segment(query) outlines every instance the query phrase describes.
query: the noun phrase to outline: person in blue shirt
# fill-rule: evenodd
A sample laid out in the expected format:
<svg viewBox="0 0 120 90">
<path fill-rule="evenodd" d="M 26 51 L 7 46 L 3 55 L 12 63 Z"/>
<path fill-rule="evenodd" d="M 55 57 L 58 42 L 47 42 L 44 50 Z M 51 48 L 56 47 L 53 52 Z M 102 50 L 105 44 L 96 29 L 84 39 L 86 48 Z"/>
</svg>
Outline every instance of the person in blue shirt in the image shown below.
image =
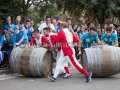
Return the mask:
<svg viewBox="0 0 120 90">
<path fill-rule="evenodd" d="M 2 36 L 0 43 L 0 52 L 3 52 L 4 55 L 1 57 L 5 58 L 2 60 L 2 67 L 3 69 L 5 63 L 6 64 L 9 66 L 9 60 L 11 52 L 14 47 L 16 47 L 15 43 L 15 39 L 14 35 L 9 33 L 4 33 L 6 34 Z"/>
<path fill-rule="evenodd" d="M 4 47 L 6 47 L 7 52 L 8 50 L 8 54 L 9 56 L 11 52 L 13 48 L 13 47 L 17 46 L 15 44 L 15 38 L 13 34 L 6 33 L 6 34 L 1 37 L 0 46 L 0 50 Z"/>
<path fill-rule="evenodd" d="M 12 27 L 13 25 L 11 23 L 11 17 L 9 15 L 6 19 L 7 21 L 6 25 L 4 25 L 3 29 L 6 34 L 6 32 L 11 33 L 15 33 L 12 31 Z"/>
<path fill-rule="evenodd" d="M 107 44 L 111 46 L 118 46 L 118 38 L 116 34 L 114 33 L 112 33 L 112 28 L 111 27 L 107 27 L 106 29 L 106 33 L 102 34 L 101 39 L 102 42 Z"/>
<path fill-rule="evenodd" d="M 77 33 L 79 37 L 80 38 L 84 33 L 84 29 L 85 29 L 84 25 L 81 25 L 80 28 L 81 29 L 77 31 Z"/>
<path fill-rule="evenodd" d="M 17 35 L 16 36 L 16 45 L 25 44 L 29 43 L 28 42 L 28 39 L 26 29 L 24 27 L 24 23 L 21 22 L 19 25 L 19 31 Z"/>
<path fill-rule="evenodd" d="M 98 34 L 96 32 L 96 28 L 95 27 L 91 27 L 89 32 L 87 32 L 84 34 L 83 34 L 81 38 L 80 37 L 82 44 L 81 42 L 81 47 L 84 48 L 88 48 L 92 47 L 93 44 L 95 40 L 96 40 L 98 44 L 101 44 L 101 42 L 98 37 Z"/>
<path fill-rule="evenodd" d="M 54 26 L 57 34 L 60 30 L 60 26 L 58 26 L 58 23 L 56 19 L 54 19 L 56 18 L 52 19 L 52 23 Z"/>
<path fill-rule="evenodd" d="M 19 29 L 19 26 L 18 28 L 20 21 L 21 23 L 21 16 L 19 15 L 17 15 L 15 19 L 17 20 L 15 22 L 12 26 L 12 30 L 11 30 L 14 34 L 15 35 L 16 35 Z"/>
<path fill-rule="evenodd" d="M 27 33 L 28 39 L 29 42 L 32 38 L 32 34 L 34 30 L 33 29 L 31 26 L 31 20 L 29 19 L 25 21 L 27 22 L 26 23 L 25 28 Z"/>
</svg>

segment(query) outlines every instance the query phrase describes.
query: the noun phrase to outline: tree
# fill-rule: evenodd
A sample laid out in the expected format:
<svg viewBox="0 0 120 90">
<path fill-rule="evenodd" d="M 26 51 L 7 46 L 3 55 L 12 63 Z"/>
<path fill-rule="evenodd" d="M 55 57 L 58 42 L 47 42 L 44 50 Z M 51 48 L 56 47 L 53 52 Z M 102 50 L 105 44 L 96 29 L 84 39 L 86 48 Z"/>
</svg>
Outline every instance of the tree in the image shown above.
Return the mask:
<svg viewBox="0 0 120 90">
<path fill-rule="evenodd" d="M 57 7 L 56 0 L 48 0 L 50 1 L 46 0 L 44 0 L 42 1 L 37 4 L 36 3 L 35 10 L 37 10 L 38 13 L 39 11 L 39 16 L 42 20 L 45 16 L 49 16 L 54 17 L 57 13 Z"/>
<path fill-rule="evenodd" d="M 34 2 L 34 0 L 15 0 L 15 2 L 19 5 L 20 9 L 19 10 L 21 9 L 22 11 L 23 16 L 22 14 L 23 17 L 23 21 L 25 21 L 28 15 L 28 9 Z"/>
<path fill-rule="evenodd" d="M 16 15 L 21 13 L 21 9 L 20 11 L 19 8 L 15 1 L 13 0 L 1 0 L 0 5 L 1 6 L 0 9 L 0 21 L 1 19 L 0 23 L 1 25 L 5 23 L 7 21 L 5 21 L 7 16 L 11 16 L 11 17 L 14 21 L 14 18 L 12 18 Z"/>
<path fill-rule="evenodd" d="M 103 25 L 106 19 L 111 17 L 112 16 L 120 17 L 118 16 L 120 13 L 120 1 L 118 0 L 61 0 L 65 3 L 61 4 L 63 3 L 57 3 L 59 8 L 64 8 L 64 12 L 67 11 L 72 15 L 73 15 L 77 18 L 75 19 L 79 19 L 83 14 L 85 20 L 86 18 L 87 20 L 87 22 L 97 20 L 98 22 L 99 23 Z M 59 2 L 61 1 L 56 1 Z"/>
</svg>

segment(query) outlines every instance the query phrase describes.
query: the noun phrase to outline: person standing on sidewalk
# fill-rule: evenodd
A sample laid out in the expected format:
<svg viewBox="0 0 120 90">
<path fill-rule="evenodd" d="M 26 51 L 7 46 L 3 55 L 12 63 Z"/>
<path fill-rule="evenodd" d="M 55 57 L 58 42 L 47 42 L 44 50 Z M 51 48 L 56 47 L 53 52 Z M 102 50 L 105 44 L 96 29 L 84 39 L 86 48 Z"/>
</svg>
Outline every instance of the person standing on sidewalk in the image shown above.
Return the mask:
<svg viewBox="0 0 120 90">
<path fill-rule="evenodd" d="M 61 47 L 60 52 L 60 56 L 57 62 L 55 72 L 53 76 L 48 76 L 49 79 L 53 82 L 55 82 L 58 75 L 60 71 L 60 69 L 63 69 L 66 64 L 67 63 L 69 62 L 75 69 L 82 73 L 86 76 L 86 82 L 90 82 L 91 80 L 92 73 L 89 73 L 80 65 L 75 56 L 75 51 L 73 47 L 74 42 L 75 43 L 78 43 L 78 47 L 80 43 L 80 42 L 78 38 L 68 30 L 68 26 L 67 23 L 61 23 L 61 29 L 56 38 L 55 44 L 56 43 L 60 43 L 61 46 L 59 47 Z"/>
</svg>

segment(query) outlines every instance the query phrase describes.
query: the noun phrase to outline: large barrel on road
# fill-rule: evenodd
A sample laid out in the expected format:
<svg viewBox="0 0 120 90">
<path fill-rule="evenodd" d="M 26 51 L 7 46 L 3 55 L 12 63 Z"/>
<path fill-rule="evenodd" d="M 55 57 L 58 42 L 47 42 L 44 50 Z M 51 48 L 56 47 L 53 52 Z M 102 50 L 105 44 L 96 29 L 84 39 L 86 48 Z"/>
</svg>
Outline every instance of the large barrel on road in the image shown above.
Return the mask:
<svg viewBox="0 0 120 90">
<path fill-rule="evenodd" d="M 118 47 L 109 46 L 105 45 L 101 45 L 93 48 L 87 48 L 83 50 L 81 62 L 82 66 L 88 71 L 93 73 L 93 77 L 106 77 L 116 74 L 120 73 L 120 48 Z"/>
<path fill-rule="evenodd" d="M 44 76 L 48 75 L 51 69 L 52 61 L 52 54 L 44 48 L 37 48 L 25 46 L 24 48 L 20 46 L 15 48 L 14 48 L 11 53 L 10 58 L 10 66 L 11 68 L 14 72 L 22 74 L 26 76 Z"/>
</svg>

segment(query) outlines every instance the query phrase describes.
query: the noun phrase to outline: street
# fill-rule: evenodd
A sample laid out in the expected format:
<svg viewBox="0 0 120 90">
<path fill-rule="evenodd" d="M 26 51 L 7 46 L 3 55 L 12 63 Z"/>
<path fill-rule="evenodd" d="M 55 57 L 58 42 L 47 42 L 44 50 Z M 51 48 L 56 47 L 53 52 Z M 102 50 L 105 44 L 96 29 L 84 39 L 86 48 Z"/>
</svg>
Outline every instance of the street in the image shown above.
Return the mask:
<svg viewBox="0 0 120 90">
<path fill-rule="evenodd" d="M 0 90 L 120 90 L 120 74 L 115 75 L 107 78 L 92 78 L 92 81 L 90 83 L 86 83 L 85 80 L 85 79 L 84 75 L 80 74 L 75 70 L 73 69 L 69 69 L 71 70 L 72 78 L 68 79 L 63 79 L 63 78 L 59 76 L 56 81 L 57 82 L 49 82 L 51 81 L 47 78 L 42 78 L 36 77 L 38 78 L 34 77 L 35 78 L 31 77 L 26 77 L 16 73 L 10 74 L 1 74 L 0 77 Z"/>
</svg>

